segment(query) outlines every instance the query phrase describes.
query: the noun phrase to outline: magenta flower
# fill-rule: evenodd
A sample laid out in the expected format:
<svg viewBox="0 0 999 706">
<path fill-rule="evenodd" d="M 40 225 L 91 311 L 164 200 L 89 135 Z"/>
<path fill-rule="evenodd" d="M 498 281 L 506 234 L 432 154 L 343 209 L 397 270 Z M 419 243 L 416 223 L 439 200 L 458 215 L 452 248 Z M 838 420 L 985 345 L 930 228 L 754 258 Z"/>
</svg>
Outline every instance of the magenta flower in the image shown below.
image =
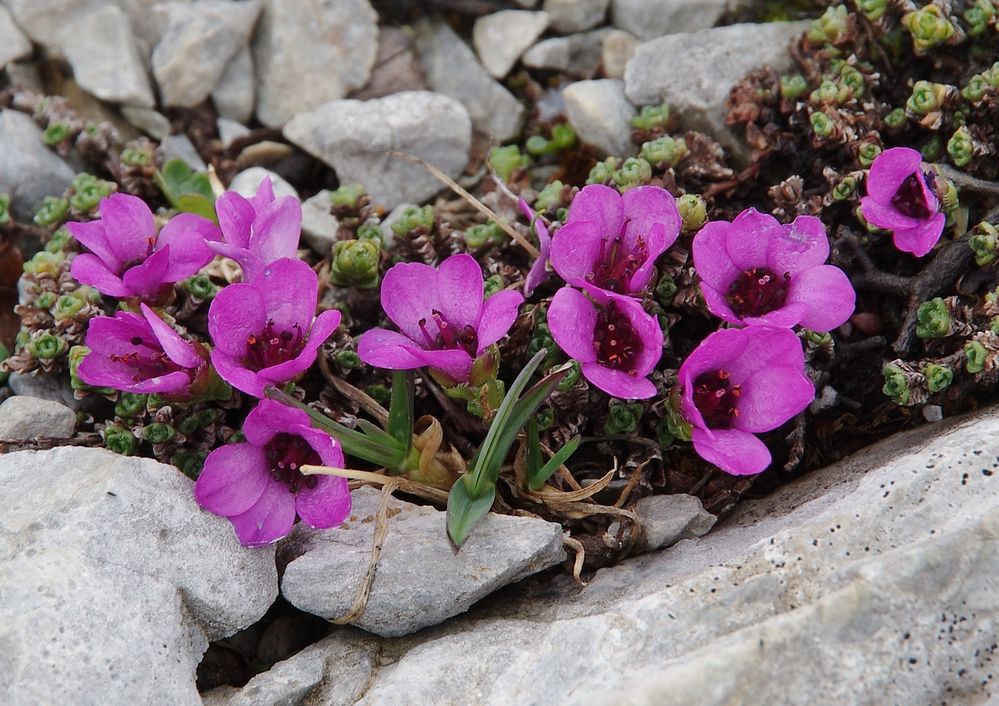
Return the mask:
<svg viewBox="0 0 999 706">
<path fill-rule="evenodd" d="M 195 498 L 204 509 L 229 519 L 241 543 L 246 546 L 260 546 L 273 543 L 290 533 L 297 514 L 309 527 L 324 529 L 340 525 L 350 513 L 351 499 L 346 478 L 321 475 L 303 475 L 299 469 L 304 465 L 324 465 L 340 468 L 344 467 L 344 456 L 338 443 L 327 434 L 311 427 L 307 413 L 270 400 L 263 400 L 248 415 L 243 426 L 246 442 L 221 446 L 209 454 L 194 487 Z"/>
<path fill-rule="evenodd" d="M 586 285 L 590 298 L 572 287 L 563 287 L 554 296 L 548 310 L 547 323 L 553 337 L 564 352 L 581 363 L 581 371 L 587 380 L 611 396 L 627 399 L 647 398 L 656 394 L 656 387 L 647 377 L 661 357 L 664 338 L 657 319 L 644 311 L 640 303 L 628 297 L 607 292 L 592 285 Z"/>
<path fill-rule="evenodd" d="M 805 409 L 814 398 L 814 387 L 804 372 L 804 355 L 799 339 L 790 329 L 756 326 L 740 329 L 724 329 L 709 335 L 681 364 L 678 375 L 681 397 L 681 413 L 692 426 L 692 440 L 695 451 L 704 459 L 732 475 L 749 475 L 762 472 L 771 464 L 771 455 L 765 444 L 753 434 L 775 429 Z"/>
<path fill-rule="evenodd" d="M 302 219 L 301 205 L 294 196 L 275 198 L 272 184 L 269 177 L 265 177 L 261 182 L 254 197 L 247 199 L 235 192 L 227 191 L 218 198 L 216 206 L 223 241 L 210 245 L 216 252 L 239 262 L 243 270 L 244 282 L 258 276 L 268 264 L 279 259 L 295 257 L 300 238 Z"/>
<path fill-rule="evenodd" d="M 149 301 L 159 298 L 170 285 L 193 275 L 215 256 L 205 242 L 220 238 L 219 229 L 205 218 L 187 213 L 177 214 L 157 233 L 152 213 L 143 200 L 131 195 L 118 193 L 103 199 L 99 206 L 100 219 L 95 221 L 66 223 L 70 233 L 91 252 L 74 257 L 71 268 L 72 276 L 81 283 L 92 286 L 105 295 L 121 298 L 137 298 Z"/>
<path fill-rule="evenodd" d="M 94 387 L 107 387 L 131 393 L 147 394 L 152 393 L 169 397 L 190 397 L 209 385 L 208 353 L 204 346 L 185 340 L 145 304 L 140 304 L 142 316 L 126 311 L 119 311 L 112 317 L 96 317 L 90 320 L 85 343 L 91 349 L 78 366 L 78 375 L 83 382 Z"/>
<path fill-rule="evenodd" d="M 254 281 L 229 285 L 220 291 L 211 304 L 208 317 L 208 329 L 215 346 L 211 353 L 211 360 L 220 376 L 239 390 L 257 397 L 264 397 L 264 387 L 289 382 L 306 371 L 315 361 L 318 349 L 340 324 L 341 314 L 337 311 L 327 311 L 315 316 L 318 293 L 318 277 L 307 264 L 299 260 L 286 258 L 268 264 Z"/>
<path fill-rule="evenodd" d="M 540 214 L 535 214 L 524 199 L 518 199 L 521 210 L 531 223 L 539 239 L 539 256 L 532 265 L 525 279 L 524 286 L 524 297 L 530 297 L 536 288 L 548 279 L 549 275 L 547 267 L 550 258 L 551 244 L 551 237 L 543 218 Z"/>
<path fill-rule="evenodd" d="M 630 189 L 622 195 L 612 188 L 601 185 L 588 185 L 578 192 L 572 202 L 566 222 L 553 237 L 551 248 L 551 263 L 558 274 L 569 284 L 580 287 L 584 282 L 605 290 L 627 295 L 637 294 L 647 286 L 652 276 L 655 261 L 678 237 L 682 221 L 673 196 L 661 187 L 647 186 Z"/>
<path fill-rule="evenodd" d="M 431 367 L 455 383 L 468 382 L 474 360 L 505 335 L 515 320 L 523 297 L 520 293 L 509 290 L 500 291 L 483 301 L 483 278 L 480 266 L 471 255 L 459 254 L 445 259 L 437 269 L 421 263 L 399 263 L 390 268 L 382 281 L 380 294 L 383 311 L 402 333 L 378 328 L 363 333 L 357 342 L 357 353 L 366 364 L 388 369 L 403 370 Z"/>
<path fill-rule="evenodd" d="M 814 216 L 799 216 L 790 225 L 783 225 L 771 216 L 748 208 L 731 222 L 711 221 L 700 230 L 693 242 L 693 257 L 695 268 L 701 279 L 701 289 L 709 311 L 728 322 L 739 325 L 762 324 L 788 328 L 797 324 L 825 333 L 844 323 L 854 311 L 855 292 L 844 272 L 836 267 L 823 264 L 829 255 L 829 243 L 823 223 Z"/>
<path fill-rule="evenodd" d="M 945 225 L 946 217 L 940 210 L 940 202 L 933 190 L 935 172 L 922 170 L 922 156 L 917 150 L 901 147 L 886 150 L 876 157 L 871 166 L 866 182 L 867 194 L 861 201 L 861 211 L 865 219 L 874 226 L 893 232 L 895 248 L 919 257 L 926 255 L 940 239 Z"/>
</svg>

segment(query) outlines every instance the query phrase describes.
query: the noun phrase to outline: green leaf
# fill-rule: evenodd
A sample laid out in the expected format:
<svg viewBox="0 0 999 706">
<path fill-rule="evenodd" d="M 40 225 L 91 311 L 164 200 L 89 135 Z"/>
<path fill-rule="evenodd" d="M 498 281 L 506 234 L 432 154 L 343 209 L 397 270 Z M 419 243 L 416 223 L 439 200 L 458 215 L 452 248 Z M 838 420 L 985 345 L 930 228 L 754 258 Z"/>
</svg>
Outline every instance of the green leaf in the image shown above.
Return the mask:
<svg viewBox="0 0 999 706">
<path fill-rule="evenodd" d="M 458 479 L 453 485 L 449 494 L 447 508 L 447 533 L 456 550 L 464 543 L 474 527 L 487 515 L 495 500 L 495 485 L 490 483 L 481 488 L 476 495 L 472 493 L 472 485 L 470 476 L 466 474 Z"/>
<path fill-rule="evenodd" d="M 405 447 L 407 454 L 412 441 L 414 422 L 414 382 L 412 373 L 408 371 L 394 371 L 387 427 L 388 434 L 398 442 Z"/>
<path fill-rule="evenodd" d="M 173 205 L 180 211 L 195 214 L 217 223 L 217 215 L 215 210 L 214 201 L 199 194 L 183 194 L 177 198 Z"/>
<path fill-rule="evenodd" d="M 528 482 L 529 488 L 533 491 L 537 491 L 541 489 L 545 483 L 558 468 L 561 464 L 565 463 L 568 459 L 576 450 L 581 442 L 581 436 L 576 436 L 570 440 L 556 452 L 548 462 L 535 473 L 529 473 L 528 478 Z"/>
<path fill-rule="evenodd" d="M 542 466 L 542 455 L 539 436 L 537 419 L 536 415 L 532 415 L 528 423 L 526 457 L 525 459 L 528 478 L 535 476 Z"/>
<path fill-rule="evenodd" d="M 214 205 L 215 197 L 207 173 L 194 172 L 182 159 L 174 159 L 167 162 L 160 171 L 155 172 L 154 181 L 172 206 L 181 211 L 193 213 L 209 219 L 217 223 L 217 217 Z"/>
</svg>

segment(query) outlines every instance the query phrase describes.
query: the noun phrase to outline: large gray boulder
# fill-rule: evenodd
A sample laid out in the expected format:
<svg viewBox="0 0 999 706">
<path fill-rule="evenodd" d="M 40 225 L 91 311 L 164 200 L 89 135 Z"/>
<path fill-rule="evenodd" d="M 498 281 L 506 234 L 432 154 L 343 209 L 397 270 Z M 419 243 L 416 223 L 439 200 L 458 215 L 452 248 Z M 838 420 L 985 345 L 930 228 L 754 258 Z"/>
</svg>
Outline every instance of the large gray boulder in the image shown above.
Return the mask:
<svg viewBox="0 0 999 706">
<path fill-rule="evenodd" d="M 201 704 L 195 685 L 195 669 L 210 641 L 226 637 L 260 619 L 278 594 L 273 548 L 241 548 L 228 521 L 202 511 L 193 499 L 192 482 L 175 468 L 148 459 L 128 458 L 98 449 L 64 447 L 42 452 L 21 452 L 0 456 L 0 662 L 0 702 L 12 706 L 40 704 Z"/>
<path fill-rule="evenodd" d="M 59 157 L 42 143 L 40 130 L 28 115 L 8 108 L 0 112 L 0 193 L 10 193 L 12 198 L 12 209 L 16 218 L 23 221 L 30 220 L 46 196 L 62 194 L 72 181 L 75 175 L 72 169 Z"/>
<path fill-rule="evenodd" d="M 630 32 L 641 39 L 647 40 L 670 34 L 679 34 L 692 32 L 714 26 L 730 8 L 753 0 L 611 0 L 611 19 L 615 27 Z"/>
</svg>

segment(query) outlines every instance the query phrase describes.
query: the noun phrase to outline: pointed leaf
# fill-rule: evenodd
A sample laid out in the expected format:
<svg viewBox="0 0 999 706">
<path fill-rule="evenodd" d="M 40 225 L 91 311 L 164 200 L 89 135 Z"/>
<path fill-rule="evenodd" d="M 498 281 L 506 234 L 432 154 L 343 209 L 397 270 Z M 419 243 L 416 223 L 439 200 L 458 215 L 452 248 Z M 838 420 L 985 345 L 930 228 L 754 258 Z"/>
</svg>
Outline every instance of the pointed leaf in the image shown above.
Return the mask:
<svg viewBox="0 0 999 706">
<path fill-rule="evenodd" d="M 394 371 L 387 427 L 388 433 L 402 445 L 404 445 L 407 454 L 412 441 L 414 425 L 414 380 L 411 371 Z"/>
<path fill-rule="evenodd" d="M 527 442 L 525 461 L 528 478 L 535 476 L 542 466 L 542 453 L 541 449 L 536 415 L 532 415 L 528 423 Z"/>
<path fill-rule="evenodd" d="M 551 476 L 576 450 L 581 442 L 581 436 L 576 436 L 559 449 L 546 464 L 535 473 L 529 473 L 528 478 L 528 483 L 530 490 L 535 491 L 540 490 Z"/>
<path fill-rule="evenodd" d="M 456 548 L 460 548 L 476 525 L 487 515 L 495 500 L 495 484 L 489 483 L 481 488 L 478 494 L 472 494 L 471 489 L 470 476 L 466 474 L 453 484 L 448 497 L 447 512 L 446 520 L 448 537 Z"/>
</svg>

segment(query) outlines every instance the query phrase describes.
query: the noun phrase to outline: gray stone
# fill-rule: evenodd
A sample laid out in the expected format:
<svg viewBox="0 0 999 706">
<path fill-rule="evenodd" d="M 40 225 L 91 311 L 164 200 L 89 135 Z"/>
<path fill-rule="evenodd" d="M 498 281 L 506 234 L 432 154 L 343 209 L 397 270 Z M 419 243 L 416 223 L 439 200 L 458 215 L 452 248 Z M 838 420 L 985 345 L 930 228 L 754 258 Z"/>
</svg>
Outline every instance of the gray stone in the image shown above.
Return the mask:
<svg viewBox="0 0 999 706">
<path fill-rule="evenodd" d="M 718 22 L 729 8 L 739 3 L 729 0 L 611 0 L 611 15 L 613 26 L 625 30 L 644 40 L 652 39 L 666 35 L 692 32 L 712 27 Z"/>
<path fill-rule="evenodd" d="M 42 452 L 17 452 L 0 457 L 0 622 L 2 701 L 15 706 L 40 703 L 135 704 L 146 703 L 199 704 L 194 671 L 209 641 L 227 636 L 260 619 L 278 594 L 273 548 L 241 548 L 227 520 L 202 511 L 193 499 L 192 482 L 175 468 L 148 459 L 130 458 L 97 449 L 64 447 Z"/>
<path fill-rule="evenodd" d="M 0 111 L 0 186 L 0 193 L 10 193 L 12 198 L 12 209 L 16 218 L 23 221 L 29 220 L 40 206 L 45 196 L 61 195 L 75 177 L 73 170 L 60 158 L 42 143 L 40 130 L 28 115 L 11 109 Z"/>
<path fill-rule="evenodd" d="M 255 195 L 260 184 L 265 177 L 269 177 L 276 197 L 293 196 L 297 199 L 299 198 L 298 191 L 283 178 L 274 172 L 261 167 L 252 167 L 236 174 L 230 183 L 228 189 L 246 197 Z"/>
<path fill-rule="evenodd" d="M 596 74 L 601 60 L 603 39 L 610 30 L 600 29 L 594 31 L 553 38 L 541 41 L 524 53 L 520 60 L 525 66 L 538 69 L 560 71 L 579 78 L 591 78 Z"/>
<path fill-rule="evenodd" d="M 72 410 L 60 403 L 41 398 L 15 395 L 0 404 L 0 441 L 17 442 L 39 439 L 66 439 L 73 435 L 76 423 L 76 415 Z"/>
<path fill-rule="evenodd" d="M 339 225 L 338 220 L 331 214 L 331 190 L 322 190 L 310 198 L 302 202 L 302 239 L 312 248 L 314 252 L 322 257 L 328 256 L 336 239 L 336 235 Z"/>
<path fill-rule="evenodd" d="M 159 43 L 168 26 L 167 15 L 160 10 L 167 5 L 191 4 L 192 0 L 113 0 L 127 15 L 137 43 L 144 58 L 148 61 L 153 50 Z M 106 3 L 108 0 L 83 0 L 83 2 Z"/>
<path fill-rule="evenodd" d="M 77 411 L 92 407 L 98 401 L 93 397 L 88 397 L 77 400 L 67 375 L 45 374 L 40 372 L 24 374 L 13 372 L 8 379 L 8 385 L 15 395 L 39 398 L 55 402 Z"/>
<path fill-rule="evenodd" d="M 164 160 L 181 159 L 194 171 L 207 171 L 207 166 L 202 159 L 191 141 L 184 133 L 165 136 L 161 141 L 159 148 Z"/>
<path fill-rule="evenodd" d="M 41 94 L 45 92 L 44 82 L 36 64 L 29 62 L 16 62 L 8 64 L 5 68 L 4 73 L 9 87 L 19 90 L 25 90 Z"/>
<path fill-rule="evenodd" d="M 563 97 L 569 122 L 575 128 L 580 140 L 597 148 L 605 154 L 617 156 L 629 156 L 636 150 L 631 141 L 631 120 L 637 112 L 625 95 L 623 81 L 615 79 L 603 79 L 577 82 L 564 87 Z"/>
<path fill-rule="evenodd" d="M 243 170 L 254 166 L 269 167 L 296 153 L 295 148 L 287 143 L 270 140 L 262 140 L 246 146 L 241 150 L 237 157 L 237 167 Z"/>
<path fill-rule="evenodd" d="M 234 141 L 249 134 L 250 130 L 243 124 L 237 121 L 221 117 L 217 121 L 217 127 L 219 134 L 219 138 L 223 146 L 227 149 L 232 145 Z"/>
<path fill-rule="evenodd" d="M 130 123 L 155 139 L 162 140 L 170 134 L 171 128 L 170 121 L 161 113 L 151 108 L 132 106 L 122 106 L 121 111 L 124 118 Z"/>
<path fill-rule="evenodd" d="M 221 117 L 243 123 L 249 122 L 253 115 L 256 95 L 255 72 L 252 55 L 249 47 L 244 47 L 228 62 L 223 73 L 211 95 L 216 108 Z"/>
<path fill-rule="evenodd" d="M 33 52 L 32 42 L 25 35 L 16 24 L 8 9 L 0 4 L 0 68 L 4 67 L 9 63 L 28 56 Z"/>
<path fill-rule="evenodd" d="M 225 0 L 202 0 L 194 4 L 179 3 L 163 5 L 160 11 L 167 17 L 167 29 L 151 55 L 152 70 L 158 84 L 162 103 L 167 106 L 192 107 L 202 102 L 217 86 L 228 64 L 247 44 L 261 9 L 260 0 L 244 0 L 240 2 Z"/>
<path fill-rule="evenodd" d="M 447 541 L 445 513 L 432 508 L 390 499 L 391 516 L 378 563 L 377 573 L 362 614 L 351 623 L 378 635 L 391 637 L 409 634 L 466 611 L 471 605 L 501 587 L 563 561 L 562 526 L 538 519 L 489 514 L 455 554 Z M 281 549 L 282 561 L 289 559 L 281 583 L 282 594 L 297 608 L 333 620 L 348 613 L 368 568 L 380 492 L 367 487 L 354 492 L 351 518 L 335 531 L 317 531 L 300 524 Z"/>
<path fill-rule="evenodd" d="M 495 78 L 502 78 L 506 76 L 524 51 L 534 44 L 548 26 L 549 18 L 548 13 L 510 10 L 485 15 L 476 20 L 473 29 L 473 44 L 486 70 Z"/>
<path fill-rule="evenodd" d="M 327 102 L 339 99 L 367 82 L 376 57 L 378 42 L 377 15 L 367 0 L 303 0 L 294 4 L 283 0 L 265 0 L 264 10 L 253 41 L 253 51 L 257 74 L 257 118 L 266 125 L 279 128 L 296 114 L 310 111 Z"/>
<path fill-rule="evenodd" d="M 397 27 L 381 26 L 379 30 L 379 41 L 377 58 L 368 83 L 359 91 L 351 96 L 358 100 L 367 100 L 405 91 L 426 89 L 422 69 L 413 49 L 413 34 Z"/>
<path fill-rule="evenodd" d="M 601 63 L 605 77 L 610 78 L 623 79 L 627 63 L 632 57 L 640 42 L 635 36 L 622 30 L 612 30 L 603 37 L 602 46 Z"/>
<path fill-rule="evenodd" d="M 607 11 L 609 0 L 544 0 L 543 10 L 551 15 L 551 28 L 558 33 L 566 34 L 585 31 L 602 24 Z"/>
<path fill-rule="evenodd" d="M 440 20 L 431 21 L 423 20 L 416 25 L 416 48 L 426 75 L 428 85 L 435 91 L 455 99 L 464 105 L 476 129 L 501 142 L 516 136 L 520 131 L 526 111 L 518 99 L 490 76 L 473 52 L 447 24 Z"/>
<path fill-rule="evenodd" d="M 725 126 L 726 100 L 732 87 L 752 70 L 768 64 L 781 73 L 791 69 L 793 63 L 786 47 L 790 41 L 810 26 L 810 21 L 788 23 L 744 24 L 708 29 L 688 34 L 670 35 L 641 44 L 628 64 L 625 73 L 625 88 L 628 98 L 636 105 L 667 103 L 674 109 L 684 128 L 708 133 L 727 146 L 738 149 L 743 143 Z"/>
<path fill-rule="evenodd" d="M 418 204 L 408 203 L 401 203 L 391 210 L 388 215 L 383 218 L 379 224 L 382 234 L 382 243 L 385 250 L 391 251 L 395 242 L 395 233 L 392 229 L 392 225 L 399 221 L 407 210 L 411 208 L 417 208 Z"/>
<path fill-rule="evenodd" d="M 669 547 L 681 540 L 704 536 L 714 525 L 717 518 L 705 510 L 699 498 L 683 494 L 649 496 L 641 499 L 636 504 L 633 510 L 639 518 L 643 532 L 643 548 L 648 551 Z"/>
<path fill-rule="evenodd" d="M 389 150 L 398 150 L 423 158 L 453 178 L 457 177 L 467 164 L 471 138 L 471 123 L 465 108 L 454 99 L 436 93 L 415 91 L 400 93 L 368 101 L 345 100 L 330 102 L 311 112 L 298 115 L 284 127 L 284 135 L 288 140 L 333 167 L 342 183 L 362 183 L 375 203 L 391 208 L 405 201 L 421 202 L 441 189 L 442 185 L 423 167 L 386 154 Z"/>
</svg>

